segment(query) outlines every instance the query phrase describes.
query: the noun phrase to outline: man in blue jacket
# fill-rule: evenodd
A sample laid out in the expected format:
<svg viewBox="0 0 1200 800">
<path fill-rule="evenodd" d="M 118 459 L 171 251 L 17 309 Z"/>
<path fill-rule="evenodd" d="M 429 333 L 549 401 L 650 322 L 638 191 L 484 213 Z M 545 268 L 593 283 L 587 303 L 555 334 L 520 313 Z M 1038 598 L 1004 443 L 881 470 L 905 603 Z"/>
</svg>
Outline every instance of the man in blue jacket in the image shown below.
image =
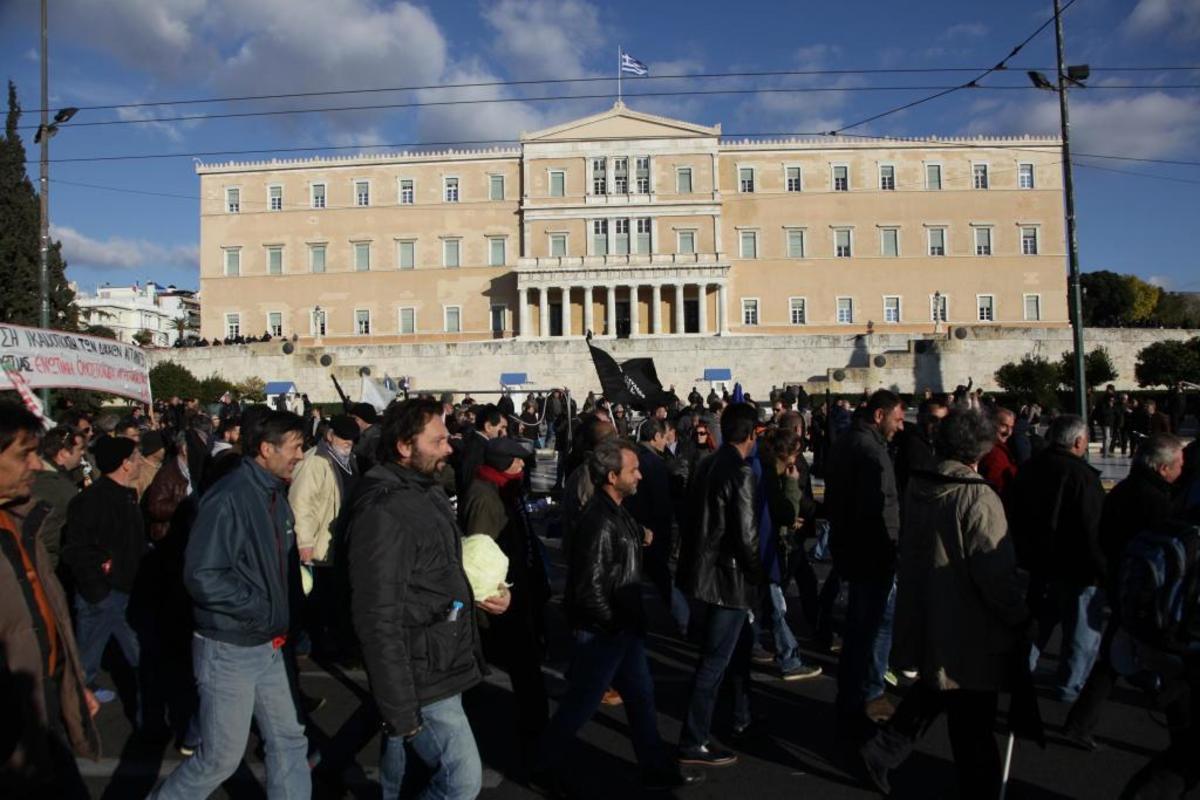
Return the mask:
<svg viewBox="0 0 1200 800">
<path fill-rule="evenodd" d="M 265 743 L 269 798 L 310 798 L 311 782 L 306 756 L 307 743 L 288 682 L 282 649 L 289 629 L 289 582 L 295 571 L 296 545 L 286 483 L 303 454 L 303 420 L 290 412 L 271 411 L 246 437 L 243 462 L 210 488 L 203 497 L 186 549 L 184 580 L 194 606 L 195 634 L 192 645 L 200 698 L 199 720 L 202 741 L 195 755 L 175 770 L 153 796 L 160 800 L 206 798 L 236 771 L 245 750 L 253 716 Z"/>
</svg>

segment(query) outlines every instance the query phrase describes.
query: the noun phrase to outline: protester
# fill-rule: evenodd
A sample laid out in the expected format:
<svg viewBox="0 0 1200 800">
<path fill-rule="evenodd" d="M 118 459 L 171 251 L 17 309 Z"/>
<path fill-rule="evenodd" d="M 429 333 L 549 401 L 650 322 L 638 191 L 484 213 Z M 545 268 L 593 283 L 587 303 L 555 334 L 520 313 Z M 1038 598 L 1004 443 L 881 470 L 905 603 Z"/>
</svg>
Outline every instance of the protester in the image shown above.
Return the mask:
<svg viewBox="0 0 1200 800">
<path fill-rule="evenodd" d="M 992 412 L 991 422 L 995 432 L 995 439 L 991 448 L 981 459 L 978 465 L 978 472 L 1002 498 L 1006 497 L 1012 480 L 1017 475 L 1017 466 L 1008 443 L 1011 437 L 1016 418 L 1015 414 L 1010 409 L 999 407 Z"/>
<path fill-rule="evenodd" d="M 67 520 L 69 503 L 79 492 L 79 487 L 72 475 L 82 461 L 85 449 L 84 437 L 71 428 L 59 427 L 47 432 L 42 438 L 39 446 L 40 468 L 33 474 L 32 497 L 36 500 L 47 504 L 49 512 L 40 526 L 38 538 L 46 550 L 52 570 L 57 569 Z"/>
<path fill-rule="evenodd" d="M 466 495 L 471 483 L 475 480 L 478 468 L 484 461 L 484 453 L 487 441 L 507 435 L 508 420 L 495 405 L 486 405 L 475 409 L 475 428 L 466 433 L 456 465 L 455 475 L 457 496 L 461 504 Z"/>
<path fill-rule="evenodd" d="M 922 401 L 918 408 L 915 425 L 908 425 L 896 435 L 897 451 L 895 462 L 895 471 L 898 494 L 902 500 L 911 472 L 934 470 L 939 462 L 934 443 L 938 426 L 950 409 L 938 399 L 929 398 Z"/>
<path fill-rule="evenodd" d="M 361 433 L 353 451 L 358 464 L 359 473 L 364 474 L 376 463 L 380 438 L 379 416 L 376 408 L 369 403 L 362 402 L 351 405 L 347 413 L 355 420 Z"/>
<path fill-rule="evenodd" d="M 146 492 L 164 463 L 165 455 L 165 446 L 162 433 L 154 430 L 148 430 L 142 433 L 139 444 L 137 468 L 137 475 L 135 481 L 135 488 L 139 498 L 143 498 Z"/>
</svg>

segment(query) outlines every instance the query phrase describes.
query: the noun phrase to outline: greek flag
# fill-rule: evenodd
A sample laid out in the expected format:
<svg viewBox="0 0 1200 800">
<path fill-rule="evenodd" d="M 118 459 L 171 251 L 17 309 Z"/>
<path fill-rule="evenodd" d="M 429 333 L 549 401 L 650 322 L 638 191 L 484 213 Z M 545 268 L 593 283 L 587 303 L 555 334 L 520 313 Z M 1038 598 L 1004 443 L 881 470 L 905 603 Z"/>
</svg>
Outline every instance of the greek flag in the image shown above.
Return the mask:
<svg viewBox="0 0 1200 800">
<path fill-rule="evenodd" d="M 648 75 L 648 67 L 637 59 L 626 53 L 621 53 L 620 71 L 624 73 L 630 73 L 639 76 L 644 76 Z"/>
</svg>

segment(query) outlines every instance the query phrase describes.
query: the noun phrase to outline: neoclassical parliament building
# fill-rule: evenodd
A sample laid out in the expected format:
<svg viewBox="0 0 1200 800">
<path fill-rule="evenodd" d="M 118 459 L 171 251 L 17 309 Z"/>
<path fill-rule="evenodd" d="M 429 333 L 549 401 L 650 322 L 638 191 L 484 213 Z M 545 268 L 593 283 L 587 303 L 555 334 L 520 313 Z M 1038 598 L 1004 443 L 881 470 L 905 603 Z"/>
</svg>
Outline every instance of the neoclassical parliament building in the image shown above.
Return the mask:
<svg viewBox="0 0 1200 800">
<path fill-rule="evenodd" d="M 202 337 L 296 335 L 303 344 L 348 345 L 584 337 L 747 336 L 810 333 L 928 333 L 947 326 L 1051 327 L 1068 325 L 1060 140 L 1040 137 L 909 140 L 836 137 L 740 141 L 722 137 L 721 129 L 640 113 L 618 103 L 603 113 L 523 135 L 517 147 L 200 165 Z"/>
</svg>

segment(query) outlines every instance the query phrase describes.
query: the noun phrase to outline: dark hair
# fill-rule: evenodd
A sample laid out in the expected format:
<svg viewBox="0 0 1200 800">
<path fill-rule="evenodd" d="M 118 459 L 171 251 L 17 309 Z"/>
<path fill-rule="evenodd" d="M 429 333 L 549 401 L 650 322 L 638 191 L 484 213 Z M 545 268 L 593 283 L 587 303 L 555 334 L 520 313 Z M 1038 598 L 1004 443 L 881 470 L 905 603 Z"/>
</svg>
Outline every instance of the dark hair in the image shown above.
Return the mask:
<svg viewBox="0 0 1200 800">
<path fill-rule="evenodd" d="M 388 407 L 382 416 L 380 441 L 377 457 L 380 463 L 395 463 L 399 457 L 397 446 L 401 443 L 411 443 L 421 434 L 431 419 L 442 417 L 443 407 L 440 401 L 429 398 L 413 398 Z"/>
<path fill-rule="evenodd" d="M 5 402 L 0 404 L 0 452 L 6 451 L 18 439 L 21 430 L 38 437 L 44 429 L 39 419 L 23 405 Z"/>
<path fill-rule="evenodd" d="M 117 433 L 125 431 L 131 428 L 137 429 L 139 426 L 136 420 L 132 416 L 127 416 L 120 419 L 117 423 L 114 429 L 114 433 Z"/>
<path fill-rule="evenodd" d="M 91 425 L 91 415 L 84 411 L 79 409 L 73 409 L 64 413 L 61 418 L 60 425 L 74 429 L 78 429 L 81 422 L 86 421 Z"/>
<path fill-rule="evenodd" d="M 294 433 L 303 438 L 305 428 L 303 419 L 298 415 L 285 411 L 271 410 L 258 422 L 247 436 L 244 445 L 243 453 L 249 457 L 254 458 L 259 455 L 262 443 L 266 443 L 276 447 L 281 446 L 289 434 Z"/>
<path fill-rule="evenodd" d="M 79 432 L 67 426 L 60 426 L 51 430 L 44 435 L 39 448 L 39 453 L 44 459 L 52 461 L 59 452 L 73 448 L 76 440 L 83 438 Z"/>
<path fill-rule="evenodd" d="M 667 426 L 665 422 L 654 417 L 650 417 L 642 421 L 637 438 L 638 442 L 650 442 L 658 435 L 665 435 L 667 430 Z"/>
<path fill-rule="evenodd" d="M 990 419 L 976 410 L 952 410 L 938 425 L 936 446 L 938 454 L 942 458 L 966 464 L 976 463 L 992 448 L 995 431 L 995 427 Z"/>
<path fill-rule="evenodd" d="M 765 433 L 760 441 L 760 450 L 764 461 L 769 461 L 784 457 L 799 451 L 801 441 L 794 429 L 785 427 L 778 427 L 769 430 Z"/>
<path fill-rule="evenodd" d="M 722 441 L 735 445 L 744 443 L 752 437 L 758 420 L 758 408 L 746 403 L 736 403 L 727 407 L 721 415 L 720 426 Z"/>
<path fill-rule="evenodd" d="M 229 417 L 223 420 L 222 420 L 218 429 L 218 436 L 223 437 L 229 432 L 233 430 L 241 427 L 241 420 L 237 417 Z"/>
<path fill-rule="evenodd" d="M 870 395 L 864 409 L 866 416 L 868 420 L 873 420 L 875 411 L 882 410 L 885 414 L 889 413 L 898 406 L 902 406 L 903 402 L 897 394 L 885 389 L 879 389 Z"/>
<path fill-rule="evenodd" d="M 600 487 L 606 484 L 610 473 L 620 473 L 623 463 L 623 451 L 633 452 L 636 456 L 636 450 L 628 441 L 615 437 L 611 437 L 601 442 L 589 453 L 587 463 L 588 473 L 594 486 Z"/>
<path fill-rule="evenodd" d="M 504 418 L 504 416 L 497 406 L 492 404 L 486 404 L 488 405 L 476 406 L 474 410 L 476 430 L 483 431 L 485 423 L 494 427 L 500 425 Z M 440 401 L 439 404 L 439 415 L 442 411 Z"/>
<path fill-rule="evenodd" d="M 806 426 L 803 414 L 798 411 L 792 410 L 786 410 L 780 417 L 777 423 L 779 427 L 794 430 L 798 436 L 803 437 L 806 431 Z"/>
</svg>

